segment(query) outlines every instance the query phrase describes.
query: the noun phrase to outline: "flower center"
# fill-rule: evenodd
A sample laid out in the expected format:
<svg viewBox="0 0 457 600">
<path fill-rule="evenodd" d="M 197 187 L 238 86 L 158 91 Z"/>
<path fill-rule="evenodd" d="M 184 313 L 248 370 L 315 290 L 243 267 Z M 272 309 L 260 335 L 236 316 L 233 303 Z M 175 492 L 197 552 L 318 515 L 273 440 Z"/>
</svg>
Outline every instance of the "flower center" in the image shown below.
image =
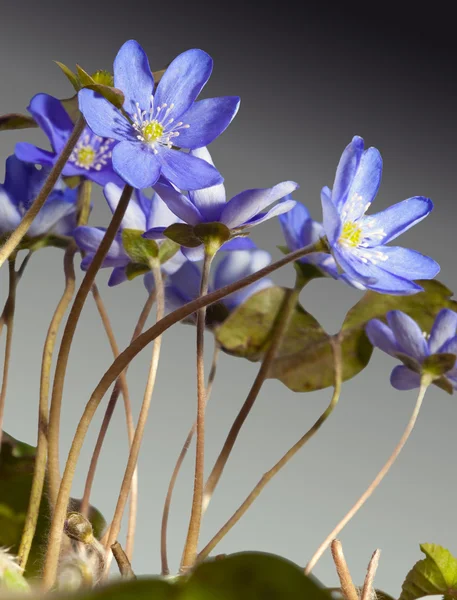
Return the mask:
<svg viewBox="0 0 457 600">
<path fill-rule="evenodd" d="M 148 142 L 155 142 L 161 138 L 164 133 L 164 129 L 163 125 L 156 120 L 152 121 L 145 121 L 141 128 L 141 132 L 144 139 Z"/>
<path fill-rule="evenodd" d="M 108 165 L 111 158 L 112 152 L 113 140 L 97 136 L 87 130 L 78 142 L 70 156 L 69 161 L 78 167 L 87 171 L 92 170 L 99 171 Z"/>
<path fill-rule="evenodd" d="M 79 148 L 76 152 L 76 156 L 77 160 L 75 162 L 76 165 L 84 168 L 88 168 L 92 166 L 95 160 L 96 153 L 92 146 L 88 145 L 89 146 L 83 146 Z"/>
<path fill-rule="evenodd" d="M 344 223 L 340 237 L 339 242 L 347 247 L 355 247 L 359 246 L 364 237 L 362 229 L 358 224 L 354 222 L 349 221 Z"/>
<path fill-rule="evenodd" d="M 136 112 L 132 115 L 133 121 L 133 127 L 137 134 L 137 139 L 146 144 L 157 154 L 160 147 L 172 148 L 173 144 L 173 139 L 178 137 L 181 131 L 191 126 L 180 121 L 175 124 L 175 119 L 171 116 L 174 108 L 174 104 L 169 105 L 165 103 L 159 106 L 155 106 L 153 96 L 150 97 L 150 106 L 148 110 L 142 110 L 138 103 L 136 103 Z"/>
</svg>

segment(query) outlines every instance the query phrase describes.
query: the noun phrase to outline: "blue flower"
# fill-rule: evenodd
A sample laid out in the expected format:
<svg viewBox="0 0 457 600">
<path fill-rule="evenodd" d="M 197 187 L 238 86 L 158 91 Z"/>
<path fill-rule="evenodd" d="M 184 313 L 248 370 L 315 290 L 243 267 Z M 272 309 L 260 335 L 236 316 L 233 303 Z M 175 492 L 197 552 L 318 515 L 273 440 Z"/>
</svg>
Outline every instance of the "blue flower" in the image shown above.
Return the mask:
<svg viewBox="0 0 457 600">
<path fill-rule="evenodd" d="M 387 319 L 388 325 L 377 319 L 371 320 L 366 327 L 366 332 L 372 344 L 394 357 L 400 357 L 403 361 L 405 356 L 410 358 L 412 362 L 410 366 L 416 365 L 415 371 L 405 365 L 401 365 L 394 368 L 391 375 L 391 385 L 399 390 L 407 390 L 419 387 L 421 366 L 425 359 L 437 353 L 447 353 L 457 355 L 457 313 L 448 309 L 442 309 L 436 318 L 429 337 L 427 338 L 413 319 L 401 311 L 391 311 L 387 313 Z M 457 369 L 455 365 L 443 376 L 453 389 L 457 389 Z"/>
<path fill-rule="evenodd" d="M 215 267 L 209 287 L 210 292 L 235 282 L 267 266 L 271 261 L 271 257 L 268 252 L 255 248 L 254 249 L 233 251 L 226 255 Z M 199 296 L 201 276 L 201 269 L 193 262 L 186 260 L 179 269 L 168 277 L 165 290 L 166 307 L 168 311 L 172 311 L 193 300 Z M 268 278 L 264 278 L 240 290 L 225 297 L 221 301 L 229 312 L 233 310 L 251 296 L 262 289 L 272 286 L 273 282 Z M 150 294 L 154 284 L 152 276 L 149 272 L 145 277 L 145 286 Z"/>
<path fill-rule="evenodd" d="M 75 126 L 59 100 L 47 94 L 41 93 L 33 97 L 28 108 L 35 120 L 47 136 L 53 151 L 44 150 L 25 142 L 16 144 L 15 153 L 18 158 L 25 162 L 49 166 L 54 164 L 71 134 Z M 83 132 L 62 172 L 66 176 L 82 176 L 101 185 L 111 182 L 123 183 L 113 170 L 111 158 L 114 140 L 99 137 L 86 127 Z"/>
<path fill-rule="evenodd" d="M 272 203 L 283 198 L 299 187 L 297 183 L 290 181 L 283 182 L 271 188 L 263 189 L 252 189 L 244 191 L 227 201 L 225 187 L 221 184 L 198 190 L 190 191 L 186 195 L 172 186 L 160 180 L 153 186 L 171 210 L 183 221 L 191 226 L 195 226 L 202 223 L 211 223 L 218 222 L 223 224 L 236 236 L 244 233 L 249 229 L 271 218 L 291 210 L 296 204 L 294 200 L 288 199 L 263 212 Z M 228 244 L 222 246 L 221 250 L 234 249 L 246 249 L 252 246 L 247 239 L 234 237 Z M 183 251 L 190 260 L 199 260 L 203 258 L 204 249 L 203 245 L 196 248 L 183 248 Z M 200 159 L 212 165 L 212 159 L 207 147 L 191 150 L 191 155 Z M 156 239 L 163 235 L 163 229 L 151 229 L 143 237 Z"/>
<path fill-rule="evenodd" d="M 367 288 L 383 293 L 401 295 L 413 294 L 423 289 L 414 280 L 434 278 L 439 271 L 439 265 L 432 259 L 412 250 L 384 245 L 394 239 L 427 216 L 433 208 L 432 200 L 419 196 L 413 197 L 396 204 L 377 214 L 365 216 L 365 213 L 376 196 L 380 183 L 382 171 L 382 161 L 379 151 L 372 147 L 364 152 L 364 143 L 361 137 L 354 137 L 343 153 L 337 169 L 333 189 L 326 187 L 322 188 L 323 223 L 326 236 L 333 255 L 340 269 L 355 282 L 359 282 Z"/>
<path fill-rule="evenodd" d="M 126 268 L 132 261 L 123 247 L 122 234 L 122 229 L 132 229 L 142 232 L 152 227 L 167 226 L 178 221 L 176 217 L 167 207 L 156 192 L 150 200 L 139 190 L 135 190 L 121 224 L 120 230 L 113 242 L 102 264 L 102 268 L 114 268 L 107 285 L 112 286 L 117 285 L 127 280 Z M 82 270 L 87 270 L 100 244 L 105 232 L 104 228 L 81 226 L 75 229 L 74 235 L 77 245 L 85 254 L 81 264 Z M 122 193 L 122 189 L 113 183 L 108 183 L 103 190 L 110 209 L 114 213 Z M 162 265 L 165 273 L 172 273 L 181 266 L 185 259 L 180 250 L 176 254 Z"/>
<path fill-rule="evenodd" d="M 84 89 L 79 92 L 80 109 L 91 129 L 100 136 L 113 138 L 118 142 L 113 149 L 113 166 L 117 173 L 131 186 L 142 189 L 153 185 L 161 175 L 182 189 L 196 189 L 210 186 L 221 182 L 222 178 L 213 166 L 189 154 L 178 151 L 173 147 L 192 149 L 207 145 L 222 133 L 234 118 L 239 106 L 239 97 L 220 97 L 194 102 L 211 75 L 213 62 L 210 56 L 201 50 L 193 49 L 180 54 L 168 67 L 154 93 L 154 81 L 145 52 L 136 41 L 130 40 L 121 47 L 114 63 L 114 85 L 125 94 L 124 115 L 101 96 L 88 89 Z"/>
<path fill-rule="evenodd" d="M 10 156 L 6 161 L 5 178 L 4 185 L 0 184 L 0 237 L 9 234 L 17 227 L 43 185 L 49 171 L 45 168 L 39 169 L 35 166 L 22 162 L 15 156 Z M 27 233 L 27 238 L 34 238 L 51 234 L 59 236 L 71 236 L 76 225 L 76 210 L 77 192 L 66 187 L 60 180 L 58 184 L 51 193 L 31 225 Z"/>
</svg>

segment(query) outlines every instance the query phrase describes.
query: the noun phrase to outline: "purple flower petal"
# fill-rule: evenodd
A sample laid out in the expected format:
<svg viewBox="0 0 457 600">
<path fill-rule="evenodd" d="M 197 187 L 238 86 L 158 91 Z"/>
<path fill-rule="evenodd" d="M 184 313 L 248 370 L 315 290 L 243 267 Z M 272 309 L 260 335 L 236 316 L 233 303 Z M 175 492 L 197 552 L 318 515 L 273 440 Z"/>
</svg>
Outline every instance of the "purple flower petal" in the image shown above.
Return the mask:
<svg viewBox="0 0 457 600">
<path fill-rule="evenodd" d="M 264 222 L 270 219 L 288 212 L 296 205 L 296 201 L 292 200 L 286 200 L 278 203 L 265 213 L 261 213 L 252 218 L 247 224 L 246 222 L 246 227 L 252 227 Z"/>
<path fill-rule="evenodd" d="M 368 227 L 374 230 L 382 232 L 382 236 L 378 234 L 370 244 L 370 246 L 376 246 L 380 244 L 385 244 L 394 239 L 425 218 L 433 210 L 433 204 L 431 200 L 423 197 L 413 197 L 394 205 L 381 212 L 371 216 L 364 217 L 361 223 L 362 227 Z"/>
<path fill-rule="evenodd" d="M 242 192 L 231 199 L 226 205 L 222 212 L 220 221 L 230 228 L 235 228 L 245 224 L 250 220 L 261 212 L 265 208 L 274 202 L 281 199 L 290 194 L 298 188 L 298 184 L 291 181 L 285 181 L 271 188 L 261 189 L 253 189 Z"/>
<path fill-rule="evenodd" d="M 155 184 L 160 175 L 160 164 L 152 150 L 143 144 L 139 144 L 138 142 L 122 141 L 114 147 L 112 157 L 113 166 L 116 172 L 130 185 L 135 188 L 141 189 L 149 187 Z"/>
<path fill-rule="evenodd" d="M 76 212 L 76 206 L 72 197 L 64 196 L 61 192 L 57 192 L 49 197 L 33 221 L 28 231 L 27 236 L 32 237 L 39 236 L 48 233 L 52 233 L 55 226 L 59 224 L 59 221 Z"/>
<path fill-rule="evenodd" d="M 150 239 L 160 241 L 158 240 L 163 240 L 167 239 L 165 235 L 164 234 L 166 227 L 157 227 L 149 229 L 144 233 L 143 232 L 142 237 L 146 239 Z"/>
<path fill-rule="evenodd" d="M 446 341 L 439 349 L 438 352 L 443 353 L 448 353 L 453 354 L 457 356 L 457 335 L 456 335 Z M 455 364 L 454 367 L 452 368 L 455 368 Z"/>
<path fill-rule="evenodd" d="M 162 264 L 162 269 L 165 274 L 171 275 L 177 272 L 187 260 L 181 250 L 178 250 L 172 257 Z"/>
<path fill-rule="evenodd" d="M 279 216 L 280 223 L 287 247 L 292 251 L 300 248 L 307 244 L 303 244 L 302 234 L 305 223 L 312 221 L 308 209 L 302 204 L 297 202 L 295 206 L 288 212 Z"/>
<path fill-rule="evenodd" d="M 331 246 L 335 245 L 341 233 L 342 227 L 341 219 L 337 209 L 330 197 L 328 188 L 323 188 L 321 192 L 321 197 L 323 216 L 323 229 Z"/>
<path fill-rule="evenodd" d="M 0 235 L 11 232 L 17 227 L 21 220 L 21 216 L 13 201 L 13 199 L 5 190 L 4 186 L 0 185 Z"/>
<path fill-rule="evenodd" d="M 413 250 L 400 247 L 386 246 L 380 246 L 373 250 L 368 250 L 364 253 L 368 256 L 372 254 L 374 259 L 378 261 L 378 266 L 387 271 L 399 277 L 412 280 L 425 279 L 432 279 L 440 272 L 440 266 L 431 258 Z M 381 260 L 377 259 L 377 250 L 383 255 Z"/>
<path fill-rule="evenodd" d="M 398 349 L 394 334 L 390 328 L 384 323 L 378 319 L 373 319 L 365 326 L 365 331 L 372 345 L 379 348 L 383 351 L 390 355 L 395 356 L 398 351 Z"/>
<path fill-rule="evenodd" d="M 211 165 L 205 161 L 185 153 L 169 149 L 163 149 L 159 153 L 163 175 L 178 188 L 186 190 L 194 190 L 213 186 L 217 184 L 222 183 L 223 179 L 219 172 Z"/>
<path fill-rule="evenodd" d="M 196 262 L 204 260 L 204 248 L 203 244 L 199 246 L 191 248 L 183 246 L 181 249 L 183 253 L 187 260 L 191 262 Z"/>
<path fill-rule="evenodd" d="M 79 248 L 85 252 L 93 255 L 97 250 L 105 234 L 105 230 L 88 226 L 80 226 L 75 229 L 74 236 L 75 240 Z M 105 260 L 102 266 L 118 266 L 118 264 L 112 264 L 112 261 L 126 261 L 125 264 L 129 263 L 129 259 L 123 248 L 119 236 L 113 242 L 108 252 L 107 257 L 110 261 L 110 265 L 105 265 Z"/>
<path fill-rule="evenodd" d="M 395 337 L 399 351 L 404 353 L 420 362 L 429 354 L 427 343 L 421 330 L 417 323 L 408 315 L 398 310 L 387 312 L 387 321 Z"/>
<path fill-rule="evenodd" d="M 224 184 L 220 184 L 214 186 L 193 191 L 188 194 L 192 202 L 197 208 L 205 221 L 210 222 L 219 220 L 223 208 L 226 204 L 226 194 Z M 190 151 L 190 155 L 203 160 L 214 166 L 211 156 L 206 147 Z"/>
<path fill-rule="evenodd" d="M 226 242 L 220 249 L 220 251 L 246 250 L 258 249 L 256 245 L 250 238 L 246 237 L 235 237 Z"/>
<path fill-rule="evenodd" d="M 382 159 L 379 151 L 375 148 L 370 148 L 362 154 L 355 174 L 347 193 L 347 199 L 339 206 L 339 210 L 347 211 L 344 220 L 355 221 L 363 215 L 367 206 L 374 200 L 380 185 L 382 173 Z M 332 195 L 332 199 L 336 203 L 337 199 Z"/>
<path fill-rule="evenodd" d="M 154 87 L 154 81 L 149 64 L 148 59 L 142 47 L 134 40 L 129 40 L 122 45 L 114 61 L 114 81 L 115 87 L 121 90 L 124 94 L 125 99 L 124 106 L 125 110 L 131 114 L 136 113 L 136 101 L 142 110 L 149 110 Z"/>
<path fill-rule="evenodd" d="M 47 94 L 39 93 L 33 97 L 29 104 L 28 109 L 48 138 L 55 152 L 59 153 L 65 144 L 72 131 L 74 126 L 68 114 L 59 100 Z"/>
<path fill-rule="evenodd" d="M 225 130 L 234 118 L 239 108 L 240 98 L 227 96 L 227 97 L 214 98 L 202 100 L 195 103 L 181 117 L 183 122 L 190 127 L 180 130 L 180 134 L 176 141 L 176 145 L 185 148 L 193 149 L 200 148 L 209 144 Z"/>
<path fill-rule="evenodd" d="M 199 296 L 201 277 L 201 273 L 198 267 L 192 262 L 186 261 L 177 272 L 169 277 L 169 283 L 166 288 L 166 294 L 168 291 L 168 287 L 174 289 L 183 299 L 183 303 L 191 301 Z"/>
<path fill-rule="evenodd" d="M 199 211 L 189 199 L 188 197 L 176 190 L 173 186 L 157 182 L 154 186 L 154 188 L 160 196 L 163 201 L 172 212 L 186 223 L 194 225 L 204 221 L 203 217 Z"/>
<path fill-rule="evenodd" d="M 52 166 L 56 159 L 56 153 L 41 149 L 27 142 L 18 142 L 15 147 L 15 155 L 22 161 L 29 163 L 38 164 L 46 166 Z"/>
<path fill-rule="evenodd" d="M 172 117 L 177 121 L 184 112 L 189 109 L 210 77 L 212 70 L 213 62 L 210 56 L 202 50 L 192 49 L 181 54 L 173 60 L 166 70 L 157 88 L 155 98 L 155 106 L 161 106 L 165 104 L 169 107 L 173 105 Z"/>
<path fill-rule="evenodd" d="M 158 193 L 154 193 L 152 200 L 146 199 L 150 206 L 149 214 L 147 224 L 147 230 L 156 227 L 167 227 L 172 224 L 181 221 L 170 209 Z"/>
<path fill-rule="evenodd" d="M 332 198 L 337 208 L 341 208 L 344 204 L 347 198 L 349 190 L 360 162 L 364 147 L 364 142 L 361 137 L 355 136 L 349 145 L 344 150 L 338 165 L 332 191 Z"/>
<path fill-rule="evenodd" d="M 91 90 L 86 88 L 81 90 L 78 94 L 79 107 L 88 125 L 93 132 L 100 137 L 111 138 L 119 141 L 136 139 L 133 128 L 117 109 L 105 98 Z"/>
<path fill-rule="evenodd" d="M 5 168 L 5 176 L 4 189 L 10 196 L 12 201 L 17 205 L 24 205 L 27 201 L 29 194 L 29 190 L 30 182 L 36 172 L 36 166 L 24 162 L 14 155 L 7 157 Z"/>
<path fill-rule="evenodd" d="M 146 230 L 146 217 L 138 201 L 137 195 L 134 193 L 130 201 L 121 224 L 121 229 L 134 229 L 144 231 Z M 109 183 L 104 188 L 103 193 L 113 214 L 120 200 L 122 193 L 122 189 L 113 183 Z"/>
<path fill-rule="evenodd" d="M 115 267 L 111 273 L 108 282 L 108 286 L 111 287 L 118 285 L 128 280 L 125 265 L 120 267 Z"/>
<path fill-rule="evenodd" d="M 437 352 L 443 352 L 442 347 L 445 343 L 456 335 L 457 329 L 457 313 L 449 309 L 442 309 L 438 314 L 432 327 L 428 344 L 430 353 L 433 354 Z"/>
<path fill-rule="evenodd" d="M 399 365 L 392 370 L 390 381 L 391 385 L 396 389 L 403 391 L 414 389 L 420 387 L 420 376 L 417 372 L 412 371 L 403 365 Z"/>
</svg>

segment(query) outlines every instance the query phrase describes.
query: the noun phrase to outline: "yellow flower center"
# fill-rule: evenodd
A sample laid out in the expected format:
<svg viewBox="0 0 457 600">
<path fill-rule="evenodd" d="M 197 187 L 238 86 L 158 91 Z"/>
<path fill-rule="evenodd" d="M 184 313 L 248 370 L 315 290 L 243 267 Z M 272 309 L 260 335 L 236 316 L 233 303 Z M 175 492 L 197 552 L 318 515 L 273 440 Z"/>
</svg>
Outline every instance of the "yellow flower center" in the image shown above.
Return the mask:
<svg viewBox="0 0 457 600">
<path fill-rule="evenodd" d="M 151 121 L 144 122 L 141 132 L 143 137 L 145 141 L 150 142 L 154 142 L 158 140 L 162 137 L 164 133 L 164 129 L 163 125 L 156 120 Z"/>
<path fill-rule="evenodd" d="M 363 235 L 362 228 L 354 222 L 346 222 L 343 226 L 339 242 L 347 246 L 352 247 L 357 247 L 363 239 Z"/>
<path fill-rule="evenodd" d="M 96 152 L 92 146 L 88 145 L 86 146 L 82 146 L 77 150 L 76 157 L 77 160 L 75 161 L 79 166 L 87 168 L 92 166 L 95 160 L 96 156 Z"/>
</svg>

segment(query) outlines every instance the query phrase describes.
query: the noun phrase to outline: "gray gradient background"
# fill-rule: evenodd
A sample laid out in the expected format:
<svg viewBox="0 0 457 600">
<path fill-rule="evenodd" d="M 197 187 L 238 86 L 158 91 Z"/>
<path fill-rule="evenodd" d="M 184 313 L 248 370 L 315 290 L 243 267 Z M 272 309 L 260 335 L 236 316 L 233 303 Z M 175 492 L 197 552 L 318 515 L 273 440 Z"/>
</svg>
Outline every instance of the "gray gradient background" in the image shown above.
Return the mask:
<svg viewBox="0 0 457 600">
<path fill-rule="evenodd" d="M 319 188 L 332 183 L 339 154 L 355 133 L 382 151 L 385 171 L 375 210 L 417 194 L 430 196 L 436 204 L 433 215 L 402 238 L 402 243 L 433 256 L 442 266 L 441 280 L 456 290 L 455 249 L 455 49 L 450 26 L 431 15 L 392 13 L 365 14 L 325 6 L 301 19 L 287 2 L 279 4 L 280 13 L 265 6 L 261 12 L 231 3 L 157 3 L 140 0 L 113 7 L 106 1 L 53 2 L 3 1 L 1 13 L 0 60 L 1 85 L 0 113 L 24 110 L 32 95 L 42 90 L 62 98 L 71 94 L 69 85 L 52 61 L 83 65 L 88 71 L 109 67 L 122 42 L 135 37 L 146 49 L 153 69 L 160 69 L 178 53 L 192 47 L 202 47 L 214 57 L 216 68 L 204 95 L 240 94 L 242 101 L 240 113 L 225 134 L 213 144 L 212 151 L 230 194 L 252 187 L 266 187 L 285 179 L 295 179 L 302 185 L 295 197 L 307 204 L 315 218 L 320 218 Z M 402 433 L 415 401 L 415 392 L 396 392 L 388 385 L 393 360 L 376 351 L 370 366 L 357 378 L 345 384 L 339 407 L 320 433 L 266 489 L 249 512 L 218 547 L 219 552 L 258 550 L 275 552 L 303 565 L 384 463 Z M 427 541 L 442 544 L 456 553 L 454 515 L 457 491 L 454 477 L 456 401 L 439 390 L 430 391 L 413 436 L 386 481 L 340 536 L 354 577 L 360 584 L 373 549 L 383 549 L 376 585 L 397 596 L 405 573 L 420 556 L 418 544 Z M 159 572 L 159 519 L 170 472 L 195 413 L 194 329 L 178 325 L 164 339 L 161 366 L 140 461 L 140 492 L 139 521 L 134 568 L 138 573 Z M 244 429 L 204 521 L 201 540 L 206 542 L 235 510 L 259 478 L 312 423 L 327 405 L 331 390 L 310 394 L 293 394 L 277 381 L 268 381 Z M 9 433 L 33 444 L 35 440 L 40 357 L 47 326 L 62 289 L 61 251 L 44 249 L 34 259 L 19 289 L 16 329 L 5 428 Z M 89 299 L 74 343 L 66 382 L 62 426 L 62 457 L 66 453 L 85 402 L 112 358 L 93 301 Z M 208 414 L 207 465 L 209 469 L 259 367 L 223 355 Z M 105 446 L 92 499 L 108 519 L 112 515 L 126 459 L 127 445 L 122 411 L 118 409 Z M 361 294 L 331 280 L 314 281 L 301 299 L 330 332 L 337 331 L 347 310 Z M 121 346 L 126 346 L 146 293 L 140 280 L 108 290 L 105 271 L 98 279 Z M 176 569 L 188 525 L 193 467 L 192 453 L 180 478 L 173 502 L 169 532 L 171 564 Z M 141 401 L 150 353 L 148 348 L 133 363 L 128 378 L 136 412 Z M 277 257 L 281 234 L 278 222 L 268 222 L 253 231 L 253 239 Z M 2 164 L 20 139 L 46 143 L 40 131 L 1 133 L 0 154 Z M 101 413 L 84 448 L 73 494 L 80 496 Z M 328 552 L 314 572 L 330 586 L 338 581 Z M 91 222 L 104 225 L 108 213 L 99 193 Z M 278 283 L 292 284 L 292 267 L 277 274 Z M 3 269 L 0 285 L 4 296 L 7 276 Z"/>
</svg>

